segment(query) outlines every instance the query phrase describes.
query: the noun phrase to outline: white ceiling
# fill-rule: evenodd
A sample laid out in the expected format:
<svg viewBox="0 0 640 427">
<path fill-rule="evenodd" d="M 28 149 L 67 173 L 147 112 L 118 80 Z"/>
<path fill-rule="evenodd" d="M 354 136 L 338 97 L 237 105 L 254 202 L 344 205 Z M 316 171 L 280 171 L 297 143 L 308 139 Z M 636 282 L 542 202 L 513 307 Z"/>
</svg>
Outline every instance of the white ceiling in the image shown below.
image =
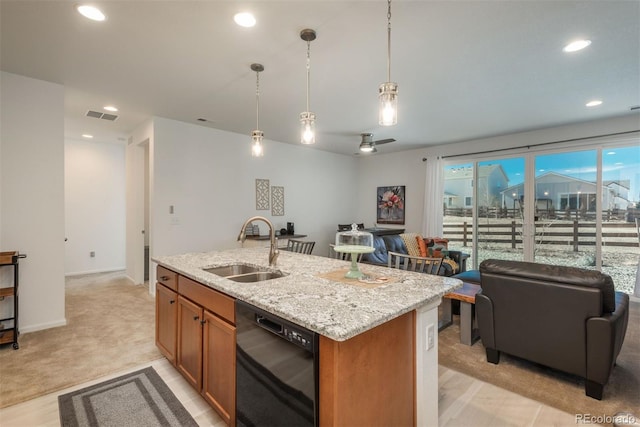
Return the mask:
<svg viewBox="0 0 640 427">
<path fill-rule="evenodd" d="M 295 144 L 299 141 L 299 113 L 305 110 L 306 44 L 298 35 L 304 27 L 316 30 L 318 38 L 311 43 L 311 110 L 317 114 L 317 143 L 313 148 L 347 154 L 357 152 L 361 132 L 373 132 L 374 139 L 395 138 L 397 142 L 377 147 L 382 153 L 627 114 L 640 103 L 640 1 L 628 1 L 497 1 L 393 1 L 392 6 L 392 80 L 399 84 L 399 125 L 385 128 L 377 125 L 377 87 L 386 80 L 386 1 L 372 1 L 111 1 L 94 1 L 109 18 L 102 24 L 85 19 L 74 10 L 75 1 L 1 1 L 1 69 L 5 71 L 65 85 L 65 131 L 68 138 L 79 138 L 82 133 L 93 133 L 96 141 L 122 141 L 146 118 L 158 116 L 199 124 L 198 118 L 208 119 L 206 126 L 247 134 L 247 146 L 256 121 L 255 96 L 255 73 L 250 70 L 250 63 L 262 62 L 260 126 L 268 139 Z M 118 106 L 118 121 L 112 122 L 85 117 L 87 110 L 100 110 L 109 103 Z M 233 21 L 234 13 L 247 10 L 256 14 L 258 24 L 252 29 L 238 27 Z M 562 53 L 562 46 L 579 37 L 594 41 L 588 49 L 572 54 Z M 586 109 L 585 102 L 602 98 L 602 106 Z"/>
</svg>

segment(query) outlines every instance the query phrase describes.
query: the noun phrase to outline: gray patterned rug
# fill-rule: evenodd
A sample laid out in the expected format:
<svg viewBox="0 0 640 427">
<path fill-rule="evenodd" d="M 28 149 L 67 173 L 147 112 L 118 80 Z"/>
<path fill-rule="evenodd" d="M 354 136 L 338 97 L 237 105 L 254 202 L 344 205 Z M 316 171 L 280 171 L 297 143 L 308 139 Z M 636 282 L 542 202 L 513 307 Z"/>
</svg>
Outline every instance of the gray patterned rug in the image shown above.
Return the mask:
<svg viewBox="0 0 640 427">
<path fill-rule="evenodd" d="M 114 426 L 122 427 L 131 426 L 139 427 L 154 426 L 197 426 L 197 424 L 153 368 L 149 367 L 83 389 L 58 396 L 61 423 L 62 427 L 81 426 L 101 427 Z"/>
</svg>

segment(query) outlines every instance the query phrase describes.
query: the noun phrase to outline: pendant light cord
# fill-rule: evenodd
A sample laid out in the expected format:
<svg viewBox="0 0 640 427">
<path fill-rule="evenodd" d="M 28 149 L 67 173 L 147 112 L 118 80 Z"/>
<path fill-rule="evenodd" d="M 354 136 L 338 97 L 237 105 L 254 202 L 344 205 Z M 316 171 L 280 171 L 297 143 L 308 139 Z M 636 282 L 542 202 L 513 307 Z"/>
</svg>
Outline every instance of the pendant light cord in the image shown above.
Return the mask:
<svg viewBox="0 0 640 427">
<path fill-rule="evenodd" d="M 391 83 L 391 76 L 390 78 L 391 72 L 391 0 L 388 0 L 388 11 L 387 15 L 388 23 L 387 29 L 388 37 L 388 58 L 387 65 L 388 73 L 388 77 L 387 81 Z"/>
<path fill-rule="evenodd" d="M 307 58 L 306 62 L 307 78 L 307 98 L 306 111 L 309 112 L 310 110 L 309 106 L 310 104 L 310 42 L 308 39 L 307 44 Z"/>
<path fill-rule="evenodd" d="M 260 72 L 256 71 L 256 124 L 256 130 L 260 130 L 259 123 L 259 93 L 260 95 L 259 88 L 259 73 Z"/>
</svg>

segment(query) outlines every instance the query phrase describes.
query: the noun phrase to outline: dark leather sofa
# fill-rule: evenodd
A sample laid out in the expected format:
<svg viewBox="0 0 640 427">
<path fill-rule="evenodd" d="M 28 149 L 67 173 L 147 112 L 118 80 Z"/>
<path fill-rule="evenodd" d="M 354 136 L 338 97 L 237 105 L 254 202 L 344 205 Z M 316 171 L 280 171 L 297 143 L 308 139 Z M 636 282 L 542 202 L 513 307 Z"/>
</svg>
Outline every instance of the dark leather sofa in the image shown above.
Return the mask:
<svg viewBox="0 0 640 427">
<path fill-rule="evenodd" d="M 494 260 L 482 261 L 480 269 L 482 291 L 476 295 L 476 314 L 482 342 L 486 349 L 487 361 L 497 364 L 502 352 L 584 378 L 586 395 L 600 400 L 623 343 L 628 323 L 629 296 L 621 292 L 616 292 L 611 277 L 598 271 L 525 262 Z"/>
<path fill-rule="evenodd" d="M 373 236 L 375 252 L 363 255 L 362 262 L 379 265 L 387 266 L 388 252 L 394 252 L 408 254 L 407 248 L 403 240 L 398 233 L 394 235 Z M 459 251 L 448 251 L 448 256 L 458 264 L 458 269 L 454 271 L 450 265 L 445 263 L 442 264 L 439 275 L 448 276 L 466 271 L 466 260 L 469 256 Z"/>
</svg>

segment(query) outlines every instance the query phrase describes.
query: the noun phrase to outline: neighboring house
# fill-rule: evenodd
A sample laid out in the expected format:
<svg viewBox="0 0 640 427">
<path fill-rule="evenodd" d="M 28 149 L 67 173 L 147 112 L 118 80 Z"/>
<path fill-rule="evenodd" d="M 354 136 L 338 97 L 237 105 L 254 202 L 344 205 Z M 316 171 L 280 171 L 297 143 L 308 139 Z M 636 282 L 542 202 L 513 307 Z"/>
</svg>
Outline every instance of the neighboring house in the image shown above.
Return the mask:
<svg viewBox="0 0 640 427">
<path fill-rule="evenodd" d="M 613 196 L 611 202 L 609 206 L 603 205 L 603 209 L 620 210 L 624 210 L 628 208 L 631 202 L 629 199 L 629 193 L 631 184 L 630 180 L 610 180 L 608 181 L 603 181 L 603 184 L 607 189 Z"/>
<path fill-rule="evenodd" d="M 562 211 L 566 210 L 592 212 L 596 211 L 596 183 L 557 173 L 549 172 L 537 177 L 535 182 L 536 194 L 535 192 L 536 207 L 537 211 Z M 623 192 L 624 185 L 617 182 L 610 181 L 603 185 L 603 209 L 612 209 L 619 208 L 626 209 L 626 202 L 621 202 L 621 194 L 627 195 L 628 191 Z M 524 184 L 521 183 L 507 188 L 501 192 L 503 206 L 519 206 L 524 200 Z"/>
<path fill-rule="evenodd" d="M 445 208 L 472 208 L 473 204 L 474 187 L 473 176 L 473 167 L 458 167 L 445 169 L 444 174 L 444 204 Z M 508 184 L 508 178 L 501 165 L 497 164 L 494 165 L 480 165 L 478 168 L 478 181 L 477 186 L 480 199 L 479 204 L 483 206 L 501 207 L 502 191 Z"/>
</svg>

